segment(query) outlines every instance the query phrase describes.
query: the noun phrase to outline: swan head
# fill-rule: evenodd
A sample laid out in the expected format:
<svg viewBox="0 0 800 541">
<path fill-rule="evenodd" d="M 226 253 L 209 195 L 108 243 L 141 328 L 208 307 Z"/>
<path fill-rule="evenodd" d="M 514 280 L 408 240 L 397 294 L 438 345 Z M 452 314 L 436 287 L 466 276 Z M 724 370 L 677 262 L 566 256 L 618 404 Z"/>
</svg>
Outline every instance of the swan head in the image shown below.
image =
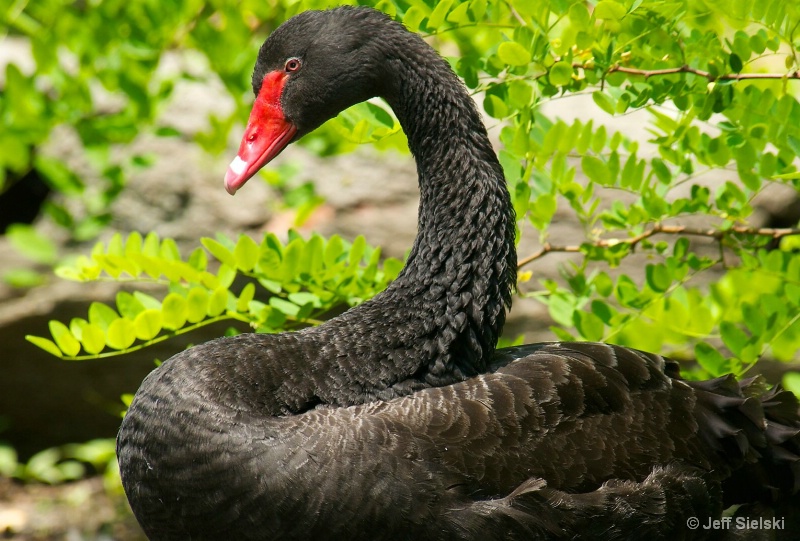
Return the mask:
<svg viewBox="0 0 800 541">
<path fill-rule="evenodd" d="M 387 32 L 407 31 L 384 14 L 372 9 L 344 7 L 326 11 L 306 11 L 288 20 L 270 35 L 260 49 L 252 80 L 255 100 L 238 153 L 230 165 L 225 177 L 225 189 L 232 195 L 287 146 L 348 107 L 382 93 L 386 56 L 381 43 Z"/>
</svg>

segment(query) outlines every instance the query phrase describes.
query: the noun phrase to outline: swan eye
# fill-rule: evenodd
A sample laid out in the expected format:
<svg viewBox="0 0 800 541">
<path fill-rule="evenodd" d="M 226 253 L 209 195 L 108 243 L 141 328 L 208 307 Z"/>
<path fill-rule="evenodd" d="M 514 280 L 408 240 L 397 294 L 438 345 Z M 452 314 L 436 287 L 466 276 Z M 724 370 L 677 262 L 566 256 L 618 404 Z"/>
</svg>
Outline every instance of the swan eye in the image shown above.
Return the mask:
<svg viewBox="0 0 800 541">
<path fill-rule="evenodd" d="M 301 61 L 297 58 L 291 58 L 286 61 L 285 68 L 285 72 L 295 72 L 299 70 L 301 66 Z"/>
</svg>

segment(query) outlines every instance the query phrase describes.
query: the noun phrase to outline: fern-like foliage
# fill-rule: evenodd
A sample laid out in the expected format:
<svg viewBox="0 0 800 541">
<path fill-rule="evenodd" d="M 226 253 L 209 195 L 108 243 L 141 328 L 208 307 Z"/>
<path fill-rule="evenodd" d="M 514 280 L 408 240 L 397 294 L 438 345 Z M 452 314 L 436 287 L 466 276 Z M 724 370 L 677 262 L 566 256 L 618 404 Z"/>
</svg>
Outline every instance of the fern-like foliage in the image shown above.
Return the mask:
<svg viewBox="0 0 800 541">
<path fill-rule="evenodd" d="M 162 285 L 166 291 L 160 299 L 141 291 L 117 293 L 115 306 L 97 302 L 90 304 L 86 318 L 74 318 L 67 324 L 54 320 L 49 322 L 51 337 L 26 336 L 29 341 L 52 354 L 67 360 L 93 359 L 126 353 L 215 322 L 228 319 L 246 322 L 259 332 L 271 332 L 320 323 L 325 314 L 337 306 L 357 304 L 383 290 L 402 268 L 402 262 L 391 257 L 380 263 L 380 250 L 369 246 L 361 235 L 350 243 L 335 235 L 327 239 L 315 234 L 306 239 L 290 231 L 288 242 L 284 243 L 270 232 L 259 242 L 244 234 L 235 241 L 220 235 L 217 239 L 207 238 L 185 260 L 173 239 L 160 239 L 154 232 L 144 236 L 135 231 L 124 239 L 117 233 L 106 243 L 97 243 L 89 257 L 81 256 L 72 265 L 60 267 L 56 273 L 63 278 L 79 281 L 110 280 L 121 282 L 148 282 Z"/>
</svg>

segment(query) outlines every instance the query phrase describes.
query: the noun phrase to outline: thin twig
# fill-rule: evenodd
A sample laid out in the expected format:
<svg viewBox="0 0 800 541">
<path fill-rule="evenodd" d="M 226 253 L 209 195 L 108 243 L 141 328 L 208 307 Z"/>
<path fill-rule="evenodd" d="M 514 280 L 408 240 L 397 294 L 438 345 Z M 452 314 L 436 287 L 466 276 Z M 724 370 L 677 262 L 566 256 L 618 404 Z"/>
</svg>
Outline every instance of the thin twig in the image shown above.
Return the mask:
<svg viewBox="0 0 800 541">
<path fill-rule="evenodd" d="M 642 76 L 645 78 L 680 73 L 691 73 L 707 79 L 712 82 L 719 80 L 737 80 L 764 79 L 800 79 L 800 70 L 786 73 L 734 73 L 715 75 L 709 72 L 693 68 L 687 65 L 674 68 L 647 70 L 625 67 L 618 65 L 613 65 L 607 72 L 607 74 L 617 72 Z M 577 67 L 583 67 L 581 64 Z"/>
<path fill-rule="evenodd" d="M 777 239 L 793 235 L 800 235 L 800 228 L 759 228 L 735 225 L 726 229 L 700 228 L 677 225 L 667 225 L 657 224 L 637 235 L 624 239 L 598 239 L 589 245 L 600 248 L 605 248 L 627 243 L 633 250 L 641 241 L 658 234 L 666 234 L 700 236 L 721 240 L 731 233 L 746 235 L 762 236 Z M 546 241 L 540 250 L 524 258 L 518 262 L 518 269 L 552 252 L 573 253 L 582 252 L 582 245 L 553 245 Z"/>
</svg>

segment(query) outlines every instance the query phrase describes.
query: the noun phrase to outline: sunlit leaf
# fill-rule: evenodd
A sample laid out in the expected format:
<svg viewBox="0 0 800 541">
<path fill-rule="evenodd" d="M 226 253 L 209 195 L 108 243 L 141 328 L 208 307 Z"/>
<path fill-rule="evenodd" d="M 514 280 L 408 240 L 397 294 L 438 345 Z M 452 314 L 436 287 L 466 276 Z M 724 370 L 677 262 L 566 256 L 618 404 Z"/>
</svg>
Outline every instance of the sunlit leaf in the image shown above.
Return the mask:
<svg viewBox="0 0 800 541">
<path fill-rule="evenodd" d="M 151 309 L 147 309 L 138 314 L 134 320 L 135 332 L 136 338 L 143 340 L 152 340 L 162 330 L 163 319 L 161 310 Z"/>
<path fill-rule="evenodd" d="M 524 47 L 520 44 L 514 41 L 507 41 L 500 44 L 498 48 L 498 55 L 501 61 L 512 66 L 522 66 L 531 62 L 531 53 Z"/>
<path fill-rule="evenodd" d="M 126 318 L 119 318 L 111 322 L 106 333 L 106 343 L 110 348 L 120 350 L 130 347 L 136 339 L 136 328 L 133 322 Z"/>
<path fill-rule="evenodd" d="M 570 83 L 573 73 L 573 69 L 571 63 L 567 62 L 558 62 L 551 67 L 549 74 L 549 79 L 552 84 L 556 86 L 564 86 Z"/>
<path fill-rule="evenodd" d="M 237 266 L 236 258 L 233 253 L 216 240 L 209 238 L 202 238 L 201 242 L 208 251 L 221 262 L 233 268 Z"/>
<path fill-rule="evenodd" d="M 81 343 L 85 351 L 89 354 L 96 354 L 101 352 L 105 348 L 106 342 L 106 335 L 100 327 L 91 323 L 86 325 L 82 328 Z"/>
<path fill-rule="evenodd" d="M 194 287 L 189 292 L 187 299 L 187 319 L 189 323 L 195 323 L 204 319 L 207 313 L 209 300 L 209 296 L 206 289 L 199 287 Z"/>
<path fill-rule="evenodd" d="M 243 235 L 239 237 L 239 238 L 234 251 L 235 265 L 239 268 L 245 271 L 251 271 L 257 262 L 259 257 L 259 246 L 249 236 Z"/>
<path fill-rule="evenodd" d="M 26 335 L 25 338 L 30 342 L 40 348 L 55 356 L 60 357 L 64 356 L 61 349 L 51 340 L 41 337 L 30 335 Z"/>
<path fill-rule="evenodd" d="M 247 312 L 250 301 L 253 300 L 255 292 L 255 285 L 251 282 L 246 284 L 239 296 L 237 303 L 237 308 L 236 308 L 238 312 Z"/>
<path fill-rule="evenodd" d="M 111 323 L 120 317 L 113 309 L 103 303 L 93 302 L 90 306 L 88 312 L 88 318 L 89 322 L 97 326 L 102 330 L 107 332 L 108 329 Z"/>
<path fill-rule="evenodd" d="M 227 288 L 219 287 L 213 291 L 208 300 L 208 308 L 207 315 L 214 318 L 224 312 L 227 306 L 229 292 Z"/>
<path fill-rule="evenodd" d="M 177 330 L 185 325 L 187 318 L 187 303 L 185 298 L 175 293 L 169 293 L 162 302 L 162 307 L 163 327 L 170 330 Z"/>
</svg>

